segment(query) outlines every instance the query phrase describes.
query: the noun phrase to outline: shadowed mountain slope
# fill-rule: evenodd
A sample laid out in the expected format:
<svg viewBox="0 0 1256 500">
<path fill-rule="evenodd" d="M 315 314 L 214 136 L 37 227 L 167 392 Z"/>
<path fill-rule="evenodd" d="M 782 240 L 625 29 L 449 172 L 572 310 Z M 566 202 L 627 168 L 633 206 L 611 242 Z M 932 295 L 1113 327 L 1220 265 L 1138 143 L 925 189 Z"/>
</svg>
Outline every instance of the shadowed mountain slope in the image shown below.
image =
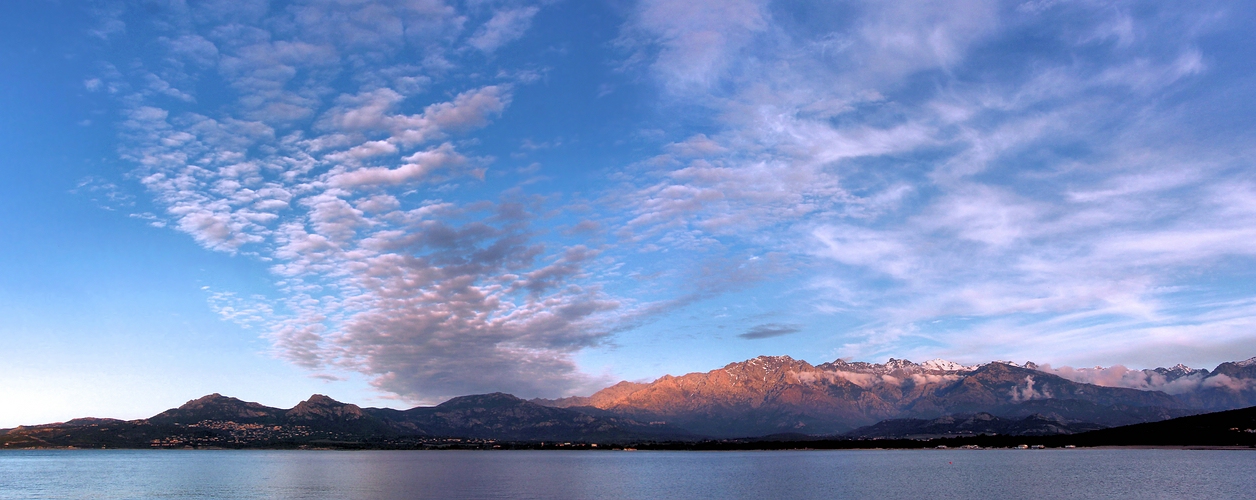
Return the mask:
<svg viewBox="0 0 1256 500">
<path fill-rule="evenodd" d="M 843 436 L 860 439 L 920 439 L 985 435 L 1003 435 L 1036 436 L 1080 433 L 1100 429 L 1104 426 L 1083 422 L 1067 422 L 1060 419 L 1037 414 L 1018 419 L 997 417 L 988 413 L 978 413 L 971 415 L 946 416 L 935 419 L 890 419 L 846 433 Z"/>
<path fill-rule="evenodd" d="M 405 410 L 362 408 L 317 394 L 286 411 L 215 394 L 206 396 L 148 419 L 125 421 L 105 419 L 78 419 L 64 423 L 14 428 L 0 435 L 0 445 L 9 448 L 46 447 L 103 447 L 126 448 L 174 447 L 276 448 L 314 446 L 384 448 L 424 447 L 434 443 L 469 439 L 483 441 L 576 441 L 599 442 L 673 440 L 690 438 L 690 433 L 673 427 L 639 423 L 629 419 L 596 417 L 578 411 L 541 406 L 503 393 L 458 397 L 434 407 L 422 407 Z"/>
<path fill-rule="evenodd" d="M 1230 446 L 1256 447 L 1256 407 L 1245 408 L 1184 417 L 1164 421 L 1144 423 L 1093 431 L 1078 435 L 1074 440 L 1076 445 L 1097 446 Z"/>
<path fill-rule="evenodd" d="M 406 421 L 431 434 L 439 435 L 518 440 L 606 441 L 634 436 L 661 439 L 683 439 L 690 436 L 688 432 L 674 427 L 637 422 L 630 419 L 599 417 L 576 411 L 539 405 L 508 394 L 495 393 L 455 398 L 434 407 L 418 408 L 405 411 Z"/>
</svg>

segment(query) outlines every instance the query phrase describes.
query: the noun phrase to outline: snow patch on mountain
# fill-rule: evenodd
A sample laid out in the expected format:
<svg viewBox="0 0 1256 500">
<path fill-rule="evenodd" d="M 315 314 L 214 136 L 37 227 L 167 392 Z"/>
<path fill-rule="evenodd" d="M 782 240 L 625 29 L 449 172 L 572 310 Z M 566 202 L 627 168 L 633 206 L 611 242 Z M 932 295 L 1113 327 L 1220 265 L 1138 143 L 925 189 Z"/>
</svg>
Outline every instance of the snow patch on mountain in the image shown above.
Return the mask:
<svg viewBox="0 0 1256 500">
<path fill-rule="evenodd" d="M 918 366 L 930 371 L 945 371 L 949 372 L 954 371 L 970 371 L 976 368 L 974 367 L 970 367 L 951 361 L 938 358 L 923 362 Z"/>
</svg>

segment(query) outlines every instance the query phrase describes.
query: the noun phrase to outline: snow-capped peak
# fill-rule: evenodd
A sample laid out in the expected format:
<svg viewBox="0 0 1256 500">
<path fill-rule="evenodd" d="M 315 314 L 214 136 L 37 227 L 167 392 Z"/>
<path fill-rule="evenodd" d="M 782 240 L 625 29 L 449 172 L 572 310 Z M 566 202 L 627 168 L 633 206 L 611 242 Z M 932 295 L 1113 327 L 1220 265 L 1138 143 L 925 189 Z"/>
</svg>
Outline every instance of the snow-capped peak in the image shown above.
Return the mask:
<svg viewBox="0 0 1256 500">
<path fill-rule="evenodd" d="M 959 371 L 968 370 L 969 368 L 959 363 L 938 358 L 921 363 L 920 366 L 926 370 L 937 371 Z"/>
<path fill-rule="evenodd" d="M 1256 357 L 1255 357 L 1244 360 L 1246 361 L 1237 362 L 1236 365 L 1243 367 L 1251 366 L 1256 365 Z"/>
<path fill-rule="evenodd" d="M 890 358 L 885 364 L 886 369 L 902 369 L 914 366 L 918 366 L 914 363 L 905 359 L 900 359 Z"/>
</svg>

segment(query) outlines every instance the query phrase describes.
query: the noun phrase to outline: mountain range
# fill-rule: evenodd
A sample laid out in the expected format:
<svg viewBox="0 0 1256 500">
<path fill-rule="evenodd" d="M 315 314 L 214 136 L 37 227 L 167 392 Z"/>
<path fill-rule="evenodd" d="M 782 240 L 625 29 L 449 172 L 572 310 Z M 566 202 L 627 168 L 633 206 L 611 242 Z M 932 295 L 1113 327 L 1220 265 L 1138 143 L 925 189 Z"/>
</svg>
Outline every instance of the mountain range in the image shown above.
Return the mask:
<svg viewBox="0 0 1256 500">
<path fill-rule="evenodd" d="M 581 412 L 538 405 L 507 394 L 497 393 L 454 398 L 434 407 L 418 407 L 407 410 L 364 408 L 317 394 L 290 409 L 279 409 L 214 393 L 146 419 L 128 421 L 92 418 L 77 419 L 62 423 L 19 427 L 0 432 L 0 446 L 9 448 L 62 447 L 162 448 L 167 447 L 285 448 L 307 447 L 374 448 L 419 448 L 473 445 L 477 447 L 498 442 L 557 441 L 602 442 L 692 439 L 691 433 L 670 426 L 644 424 L 615 417 L 592 416 Z"/>
<path fill-rule="evenodd" d="M 1222 364 L 1212 371 L 1183 368 L 1146 370 L 1169 382 L 1189 376 L 1195 390 L 1172 395 L 1162 391 L 1103 386 L 1071 380 L 1043 370 L 1033 363 L 992 362 L 971 367 L 939 359 L 919 363 L 893 358 L 883 364 L 837 361 L 816 365 L 784 356 L 763 356 L 707 372 L 663 377 L 650 383 L 621 382 L 587 397 L 532 400 L 540 404 L 644 421 L 663 422 L 703 435 L 718 437 L 754 436 L 788 432 L 815 435 L 839 434 L 888 419 L 928 419 L 957 414 L 985 413 L 1004 418 L 1021 418 L 1041 414 L 1065 423 L 1084 423 L 1107 427 L 1159 420 L 1197 413 L 1256 405 L 1256 359 Z"/>
<path fill-rule="evenodd" d="M 1256 359 L 1222 364 L 1209 372 L 1180 366 L 1142 371 L 1141 375 L 1175 392 L 1104 386 L 1075 380 L 1093 375 L 1059 372 L 1030 363 L 993 362 L 971 366 L 940 360 L 917 363 L 893 358 L 883 364 L 837 361 L 816 365 L 784 356 L 762 356 L 707 372 L 663 377 L 649 383 L 621 382 L 586 397 L 526 400 L 500 393 L 457 397 L 436 406 L 408 409 L 364 408 L 317 394 L 288 410 L 213 394 L 145 419 L 127 421 L 96 418 L 0 430 L 2 447 L 203 447 L 268 448 L 309 447 L 374 448 L 489 447 L 522 442 L 569 442 L 592 443 L 688 441 L 775 435 L 853 439 L 992 435 L 1050 435 L 1071 434 L 1250 406 L 1256 403 Z"/>
</svg>

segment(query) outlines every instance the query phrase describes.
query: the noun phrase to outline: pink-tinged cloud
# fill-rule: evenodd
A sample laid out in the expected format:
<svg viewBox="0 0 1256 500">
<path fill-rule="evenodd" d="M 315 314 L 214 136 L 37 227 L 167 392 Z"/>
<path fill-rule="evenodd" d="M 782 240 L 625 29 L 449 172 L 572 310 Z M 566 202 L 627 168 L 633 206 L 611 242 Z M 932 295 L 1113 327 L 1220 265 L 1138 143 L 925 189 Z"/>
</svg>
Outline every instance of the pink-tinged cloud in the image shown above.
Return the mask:
<svg viewBox="0 0 1256 500">
<path fill-rule="evenodd" d="M 402 159 L 403 163 L 397 168 L 379 167 L 369 167 L 336 174 L 328 178 L 329 185 L 340 188 L 349 188 L 384 185 L 400 185 L 422 180 L 435 171 L 465 164 L 468 160 L 463 156 L 455 152 L 451 144 L 446 143 L 436 148 L 415 153 Z"/>
</svg>

